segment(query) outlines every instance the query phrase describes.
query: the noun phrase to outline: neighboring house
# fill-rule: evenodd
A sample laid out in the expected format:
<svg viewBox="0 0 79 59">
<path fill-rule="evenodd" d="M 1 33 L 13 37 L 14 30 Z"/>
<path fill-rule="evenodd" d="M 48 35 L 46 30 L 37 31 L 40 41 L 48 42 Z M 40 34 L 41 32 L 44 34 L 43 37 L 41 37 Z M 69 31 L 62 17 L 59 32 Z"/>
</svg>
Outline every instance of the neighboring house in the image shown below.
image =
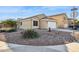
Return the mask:
<svg viewBox="0 0 79 59">
<path fill-rule="evenodd" d="M 62 14 L 51 16 L 47 16 L 43 14 L 38 14 L 40 15 L 33 16 L 28 18 L 20 19 L 17 21 L 18 27 L 20 29 L 35 29 L 36 28 L 45 29 L 52 28 L 50 29 L 57 28 L 67 28 L 68 25 L 67 18 L 66 14 Z"/>
<path fill-rule="evenodd" d="M 74 20 L 73 22 L 73 18 L 68 18 L 68 22 L 69 26 L 73 26 Z"/>
<path fill-rule="evenodd" d="M 77 19 L 69 18 L 68 17 L 68 22 L 69 26 L 68 27 L 72 29 L 76 29 L 75 30 L 79 29 L 79 23 Z"/>
<path fill-rule="evenodd" d="M 10 25 L 6 24 L 0 24 L 0 28 L 7 28 L 12 27 Z"/>
<path fill-rule="evenodd" d="M 5 25 L 0 23 L 0 28 L 3 28 L 4 26 Z"/>
<path fill-rule="evenodd" d="M 56 21 L 58 29 L 59 28 L 67 28 L 68 26 L 68 18 L 66 14 L 65 13 L 61 13 L 63 14 L 60 14 L 49 16 L 49 18 L 54 18 Z"/>
</svg>

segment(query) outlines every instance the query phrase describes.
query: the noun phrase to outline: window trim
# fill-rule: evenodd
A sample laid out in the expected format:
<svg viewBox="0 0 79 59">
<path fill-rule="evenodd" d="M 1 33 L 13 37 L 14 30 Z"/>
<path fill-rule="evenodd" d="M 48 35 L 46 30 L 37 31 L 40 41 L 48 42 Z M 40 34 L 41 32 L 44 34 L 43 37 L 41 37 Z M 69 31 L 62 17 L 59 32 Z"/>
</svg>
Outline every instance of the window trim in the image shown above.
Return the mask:
<svg viewBox="0 0 79 59">
<path fill-rule="evenodd" d="M 33 22 L 33 26 L 38 26 L 38 21 L 34 20 Z"/>
</svg>

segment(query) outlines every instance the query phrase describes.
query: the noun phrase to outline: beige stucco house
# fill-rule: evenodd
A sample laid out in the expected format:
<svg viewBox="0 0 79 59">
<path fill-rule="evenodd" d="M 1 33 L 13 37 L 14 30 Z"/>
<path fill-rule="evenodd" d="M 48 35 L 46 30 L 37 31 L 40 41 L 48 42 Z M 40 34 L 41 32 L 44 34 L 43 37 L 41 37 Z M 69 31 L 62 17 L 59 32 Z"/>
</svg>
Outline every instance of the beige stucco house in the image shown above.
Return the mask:
<svg viewBox="0 0 79 59">
<path fill-rule="evenodd" d="M 35 29 L 35 28 L 40 28 L 40 29 L 56 28 L 56 21 L 53 19 L 52 18 L 49 18 L 45 15 L 44 14 L 36 15 L 36 16 L 33 16 L 28 18 L 20 19 L 18 20 L 18 27 L 19 29 Z M 52 23 L 52 24 L 49 24 L 49 23 Z M 53 23 L 55 26 L 53 26 Z M 48 25 L 49 24 L 49 25 Z"/>
<path fill-rule="evenodd" d="M 50 29 L 57 28 L 61 28 L 59 27 L 64 28 L 66 28 L 68 23 L 67 22 L 67 18 L 66 14 L 62 14 L 50 16 L 47 16 L 43 14 L 38 14 L 40 15 L 36 15 L 28 18 L 20 19 L 17 21 L 18 27 L 20 29 L 34 29 L 38 28 L 43 29 L 47 29 L 52 28 Z"/>
</svg>

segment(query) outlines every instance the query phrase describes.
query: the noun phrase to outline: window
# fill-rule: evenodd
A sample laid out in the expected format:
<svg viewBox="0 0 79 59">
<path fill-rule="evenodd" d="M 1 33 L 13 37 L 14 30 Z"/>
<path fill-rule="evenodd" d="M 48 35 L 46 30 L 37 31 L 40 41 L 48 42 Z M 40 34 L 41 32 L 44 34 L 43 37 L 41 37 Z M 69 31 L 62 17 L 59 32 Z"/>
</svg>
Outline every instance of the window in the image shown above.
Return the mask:
<svg viewBox="0 0 79 59">
<path fill-rule="evenodd" d="M 33 21 L 33 26 L 38 26 L 38 21 Z"/>
</svg>

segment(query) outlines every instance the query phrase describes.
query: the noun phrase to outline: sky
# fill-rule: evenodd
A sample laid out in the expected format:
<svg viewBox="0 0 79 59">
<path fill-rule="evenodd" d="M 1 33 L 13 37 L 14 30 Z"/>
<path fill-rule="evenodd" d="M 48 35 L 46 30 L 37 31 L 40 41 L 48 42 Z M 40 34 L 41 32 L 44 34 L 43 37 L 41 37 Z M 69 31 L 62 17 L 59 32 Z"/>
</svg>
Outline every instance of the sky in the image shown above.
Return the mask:
<svg viewBox="0 0 79 59">
<path fill-rule="evenodd" d="M 29 17 L 40 14 L 44 14 L 48 16 L 53 15 L 64 13 L 66 13 L 69 18 L 72 16 L 70 16 L 71 14 L 71 8 L 74 6 L 0 6 L 0 21 L 5 20 L 10 18 L 14 19 L 21 18 L 25 18 Z M 79 6 L 75 6 L 78 8 L 79 8 Z M 76 11 L 79 12 L 79 10 Z M 77 18 L 79 18 L 78 16 Z"/>
</svg>

